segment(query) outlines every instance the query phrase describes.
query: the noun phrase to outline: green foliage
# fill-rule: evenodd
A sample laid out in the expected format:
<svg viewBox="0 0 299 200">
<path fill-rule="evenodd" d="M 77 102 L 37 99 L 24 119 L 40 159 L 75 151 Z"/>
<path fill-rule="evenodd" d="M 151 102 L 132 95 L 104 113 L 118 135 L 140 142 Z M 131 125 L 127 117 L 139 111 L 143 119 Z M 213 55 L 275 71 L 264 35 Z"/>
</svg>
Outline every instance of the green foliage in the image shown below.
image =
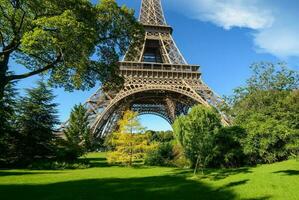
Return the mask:
<svg viewBox="0 0 299 200">
<path fill-rule="evenodd" d="M 18 102 L 17 95 L 18 95 L 16 89 L 14 88 L 14 84 L 8 84 L 5 89 L 4 96 L 4 97 L 0 102 L 0 165 L 8 165 L 11 163 L 15 162 L 16 154 L 16 144 L 14 143 L 17 133 L 15 125 L 16 115 L 16 107 Z"/>
<path fill-rule="evenodd" d="M 3 96 L 4 86 L 14 80 L 23 79 L 38 74 L 46 74 L 52 86 L 56 86 L 63 87 L 68 90 L 79 89 L 86 89 L 95 86 L 97 81 L 101 81 L 107 87 L 115 87 L 123 82 L 117 75 L 117 64 L 119 57 L 123 55 L 129 46 L 139 45 L 140 41 L 143 36 L 143 30 L 141 25 L 135 20 L 133 11 L 125 7 L 119 7 L 114 0 L 102 0 L 97 5 L 93 5 L 90 1 L 84 0 L 45 0 L 41 1 L 35 0 L 28 1 L 18 0 L 13 1 L 7 0 L 0 0 L 0 94 L 0 100 Z M 17 75 L 7 73 L 14 69 L 7 63 L 11 58 L 24 67 L 30 72 Z"/>
<path fill-rule="evenodd" d="M 217 167 L 240 167 L 247 163 L 247 158 L 244 153 L 243 151 L 243 147 L 244 141 L 246 137 L 246 132 L 243 128 L 236 126 L 232 126 L 230 127 L 223 127 L 219 130 L 215 136 L 214 144 L 216 148 L 215 149 L 215 154 L 212 161 L 211 160 L 210 166 Z"/>
<path fill-rule="evenodd" d="M 48 158 L 53 156 L 54 148 L 53 143 L 54 135 L 53 133 L 55 126 L 58 122 L 57 115 L 56 104 L 52 102 L 55 97 L 50 89 L 42 82 L 38 82 L 38 87 L 31 89 L 27 89 L 27 96 L 23 97 L 20 101 L 18 106 L 17 125 L 18 130 L 19 134 L 17 139 L 18 157 L 20 161 L 25 163 L 29 163 L 36 159 Z"/>
<path fill-rule="evenodd" d="M 192 166 L 196 171 L 199 166 L 204 169 L 212 159 L 214 155 L 214 141 L 215 135 L 217 131 L 221 126 L 221 122 L 220 117 L 216 110 L 206 107 L 202 105 L 198 105 L 193 107 L 188 115 L 178 117 L 175 121 L 173 125 L 174 132 L 177 139 L 182 146 L 184 150 L 186 156 L 191 162 Z"/>
<path fill-rule="evenodd" d="M 253 65 L 253 75 L 247 82 L 246 86 L 235 90 L 235 94 L 232 98 L 233 106 L 231 111 L 235 118 L 234 123 L 245 129 L 247 134 L 244 140 L 244 152 L 249 156 L 249 160 L 251 164 L 262 163 L 271 163 L 287 159 L 290 155 L 297 155 L 299 151 L 299 112 L 299 95 L 298 91 L 299 75 L 297 71 L 288 70 L 285 66 L 275 65 L 268 63 L 260 63 Z"/>
<path fill-rule="evenodd" d="M 92 145 L 91 132 L 89 127 L 88 118 L 86 114 L 86 110 L 83 105 L 79 104 L 80 105 L 75 105 L 73 109 L 72 110 L 69 121 L 67 127 L 64 132 L 65 138 L 65 140 L 61 140 L 60 143 L 62 147 L 60 154 L 63 154 L 59 156 L 66 158 L 69 160 L 74 160 L 81 156 L 88 151 L 92 149 Z"/>
<path fill-rule="evenodd" d="M 147 165 L 154 166 L 172 166 L 171 162 L 175 157 L 176 156 L 173 151 L 173 144 L 169 142 L 165 143 L 161 143 L 153 150 L 147 153 L 145 160 L 145 164 Z"/>
<path fill-rule="evenodd" d="M 148 130 L 144 133 L 150 135 L 150 141 L 153 142 L 163 143 L 168 142 L 172 142 L 170 141 L 174 140 L 174 135 L 172 131 L 156 131 Z"/>
<path fill-rule="evenodd" d="M 110 144 L 115 147 L 114 151 L 109 153 L 107 157 L 109 163 L 120 163 L 126 165 L 132 166 L 133 162 L 144 158 L 145 153 L 152 148 L 149 142 L 149 136 L 146 134 L 142 134 L 144 128 L 140 124 L 137 117 L 138 113 L 129 110 L 125 111 L 122 119 L 118 123 L 119 128 L 117 132 L 114 133 L 113 132 L 109 142 Z"/>
<path fill-rule="evenodd" d="M 85 169 L 90 168 L 88 161 L 82 161 L 70 162 L 58 161 L 44 160 L 42 161 L 38 161 L 31 164 L 27 167 L 31 170 L 57 170 L 74 169 Z"/>
<path fill-rule="evenodd" d="M 154 166 L 165 166 L 172 167 L 185 168 L 189 168 L 190 166 L 190 161 L 185 157 L 184 152 L 181 146 L 174 141 L 170 141 L 172 142 L 166 142 L 158 143 L 148 152 L 147 153 L 145 157 L 145 165 Z"/>
</svg>

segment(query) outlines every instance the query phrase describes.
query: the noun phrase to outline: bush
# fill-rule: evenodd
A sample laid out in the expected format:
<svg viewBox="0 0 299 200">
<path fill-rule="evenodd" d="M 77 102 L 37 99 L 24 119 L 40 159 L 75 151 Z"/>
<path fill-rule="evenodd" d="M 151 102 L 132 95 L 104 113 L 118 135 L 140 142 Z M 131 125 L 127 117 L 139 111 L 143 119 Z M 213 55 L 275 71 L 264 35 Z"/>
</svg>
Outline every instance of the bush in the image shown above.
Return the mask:
<svg viewBox="0 0 299 200">
<path fill-rule="evenodd" d="M 191 167 L 191 163 L 189 159 L 187 159 L 184 153 L 183 149 L 181 145 L 175 143 L 172 150 L 175 156 L 175 157 L 172 161 L 172 166 L 180 168 L 189 168 Z"/>
<path fill-rule="evenodd" d="M 73 162 L 52 161 L 47 161 L 43 160 L 45 161 L 38 161 L 28 166 L 29 169 L 36 170 L 55 170 L 72 169 L 85 169 L 90 167 L 89 162 L 84 160 Z"/>
<path fill-rule="evenodd" d="M 243 128 L 236 126 L 232 126 L 230 127 L 224 127 L 220 129 L 217 133 L 215 137 L 215 141 L 216 150 L 215 155 L 213 159 L 210 164 L 210 166 L 215 167 L 239 167 L 245 164 L 247 159 L 247 158 L 244 153 L 243 148 L 243 142 L 246 137 L 246 132 Z"/>
<path fill-rule="evenodd" d="M 146 165 L 155 166 L 161 166 L 176 167 L 183 168 L 190 167 L 190 163 L 188 159 L 185 157 L 182 149 L 178 144 L 174 144 L 174 141 L 171 142 L 161 143 L 155 149 L 151 151 L 146 155 L 145 162 Z"/>
<path fill-rule="evenodd" d="M 155 149 L 151 151 L 146 155 L 145 162 L 146 165 L 155 166 L 171 166 L 171 162 L 175 157 L 173 150 L 173 146 L 171 143 L 167 142 L 168 143 L 160 143 Z"/>
</svg>

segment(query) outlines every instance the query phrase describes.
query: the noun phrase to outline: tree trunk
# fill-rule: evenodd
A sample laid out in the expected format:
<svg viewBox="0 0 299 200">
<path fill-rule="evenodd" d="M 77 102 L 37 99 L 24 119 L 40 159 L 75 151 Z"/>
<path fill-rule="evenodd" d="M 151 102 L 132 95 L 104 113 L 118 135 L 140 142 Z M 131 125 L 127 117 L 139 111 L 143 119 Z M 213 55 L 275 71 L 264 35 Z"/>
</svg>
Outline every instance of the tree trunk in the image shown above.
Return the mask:
<svg viewBox="0 0 299 200">
<path fill-rule="evenodd" d="M 0 77 L 0 102 L 4 97 L 4 92 L 6 84 L 4 83 L 3 82 Z"/>
<path fill-rule="evenodd" d="M 6 74 L 8 70 L 9 54 L 3 54 L 2 56 L 1 54 L 0 61 L 0 100 L 2 100 L 4 96 L 4 93 L 5 87 L 8 83 L 8 81 L 6 75 L 8 74 Z"/>
<path fill-rule="evenodd" d="M 198 156 L 197 159 L 194 171 L 194 175 L 196 175 L 199 163 L 200 159 L 200 156 Z"/>
</svg>

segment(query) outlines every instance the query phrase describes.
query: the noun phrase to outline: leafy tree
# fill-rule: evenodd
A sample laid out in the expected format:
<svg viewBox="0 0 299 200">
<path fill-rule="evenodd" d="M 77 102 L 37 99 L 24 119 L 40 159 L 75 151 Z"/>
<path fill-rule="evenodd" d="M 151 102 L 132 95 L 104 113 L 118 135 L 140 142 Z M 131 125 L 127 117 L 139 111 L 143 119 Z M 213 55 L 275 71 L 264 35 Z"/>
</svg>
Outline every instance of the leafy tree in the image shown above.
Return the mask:
<svg viewBox="0 0 299 200">
<path fill-rule="evenodd" d="M 57 112 L 56 108 L 57 104 L 53 103 L 55 96 L 53 95 L 51 90 L 47 88 L 46 84 L 42 82 L 38 82 L 38 87 L 31 89 L 27 89 L 27 96 L 23 97 L 20 101 L 18 106 L 17 127 L 20 134 L 18 138 L 18 155 L 21 160 L 25 163 L 34 161 L 35 159 L 48 158 L 54 156 L 54 149 L 53 142 L 54 136 L 53 131 L 58 122 L 57 116 Z"/>
<path fill-rule="evenodd" d="M 299 86 L 299 75 L 298 71 L 294 71 L 287 68 L 286 64 L 282 63 L 275 64 L 266 62 L 256 63 L 252 64 L 251 69 L 253 74 L 246 82 L 246 86 L 236 88 L 234 91 L 234 95 L 226 99 L 232 107 L 239 102 L 248 95 L 261 91 L 289 91 L 298 90 Z"/>
<path fill-rule="evenodd" d="M 91 133 L 89 126 L 88 118 L 86 114 L 86 109 L 83 105 L 79 104 L 80 105 L 75 105 L 73 109 L 72 110 L 68 124 L 68 125 L 64 132 L 65 139 L 62 144 L 65 149 L 63 150 L 65 154 L 63 157 L 65 157 L 71 160 L 73 160 L 81 156 L 86 152 L 92 150 L 92 146 Z"/>
<path fill-rule="evenodd" d="M 177 139 L 182 146 L 185 152 L 186 157 L 190 160 L 194 169 L 195 174 L 200 166 L 203 174 L 203 170 L 208 164 L 214 156 L 214 140 L 216 132 L 221 126 L 221 122 L 219 114 L 214 109 L 208 108 L 202 105 L 198 105 L 193 107 L 188 115 L 178 117 L 175 121 L 173 125 L 174 133 Z"/>
<path fill-rule="evenodd" d="M 108 161 L 111 163 L 119 163 L 126 164 L 130 166 L 132 165 L 134 161 L 140 159 L 144 157 L 145 153 L 150 147 L 149 142 L 149 138 L 147 134 L 142 134 L 144 128 L 140 124 L 137 118 L 138 113 L 128 110 L 124 114 L 122 119 L 118 122 L 119 128 L 117 132 L 113 133 L 113 135 L 110 142 L 115 146 L 115 151 L 108 153 Z"/>
<path fill-rule="evenodd" d="M 247 81 L 247 85 L 236 90 L 231 102 L 233 106 L 231 111 L 235 117 L 234 123 L 240 126 L 246 130 L 247 134 L 245 138 L 244 149 L 245 153 L 250 156 L 250 163 L 270 163 L 286 159 L 291 155 L 298 154 L 299 125 L 298 121 L 299 117 L 298 110 L 298 100 L 299 76 L 298 72 L 287 69 L 285 66 L 280 64 L 276 66 L 269 63 L 260 63 L 253 65 L 253 76 Z"/>
<path fill-rule="evenodd" d="M 50 83 L 54 86 L 63 87 L 68 90 L 77 89 L 86 89 L 94 86 L 98 80 L 102 81 L 106 87 L 121 83 L 121 79 L 116 76 L 117 68 L 117 63 L 121 54 L 122 56 L 129 46 L 139 45 L 140 38 L 142 38 L 142 29 L 140 24 L 135 20 L 133 11 L 125 7 L 119 7 L 114 0 L 102 0 L 98 5 L 93 5 L 90 1 L 84 0 L 45 0 L 41 1 L 33 0 L 28 1 L 20 0 L 0 0 L 0 100 L 4 95 L 4 89 L 7 84 L 15 80 L 23 79 L 38 74 L 46 74 Z M 10 73 L 12 70 L 17 68 L 16 63 L 25 68 L 28 72 L 21 74 Z"/>
</svg>

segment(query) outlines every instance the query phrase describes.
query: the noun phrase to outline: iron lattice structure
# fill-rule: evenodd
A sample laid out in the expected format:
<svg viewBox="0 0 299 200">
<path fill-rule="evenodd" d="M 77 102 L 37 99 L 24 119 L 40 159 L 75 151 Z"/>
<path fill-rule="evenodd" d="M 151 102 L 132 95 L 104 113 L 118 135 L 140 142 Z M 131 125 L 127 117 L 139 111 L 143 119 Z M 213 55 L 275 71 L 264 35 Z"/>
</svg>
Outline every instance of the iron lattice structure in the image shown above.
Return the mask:
<svg viewBox="0 0 299 200">
<path fill-rule="evenodd" d="M 140 15 L 139 20 L 143 25 L 145 29 L 145 37 L 144 44 L 136 50 L 134 56 L 125 56 L 123 61 L 119 63 L 120 71 L 120 75 L 124 78 L 125 82 L 123 88 L 118 92 L 113 91 L 109 92 L 104 92 L 101 88 L 86 101 L 85 105 L 88 109 L 88 116 L 93 133 L 96 138 L 104 137 L 116 128 L 117 122 L 122 116 L 123 112 L 128 109 L 136 111 L 141 115 L 148 114 L 152 114 L 160 116 L 172 124 L 176 117 L 182 114 L 186 114 L 191 107 L 196 104 L 200 104 L 217 108 L 220 113 L 220 108 L 224 103 L 222 99 L 217 95 L 202 81 L 198 66 L 188 64 L 177 47 L 172 37 L 172 33 L 173 29 L 166 23 L 160 0 L 142 0 Z M 222 112 L 222 122 L 228 125 L 228 121 Z"/>
</svg>

